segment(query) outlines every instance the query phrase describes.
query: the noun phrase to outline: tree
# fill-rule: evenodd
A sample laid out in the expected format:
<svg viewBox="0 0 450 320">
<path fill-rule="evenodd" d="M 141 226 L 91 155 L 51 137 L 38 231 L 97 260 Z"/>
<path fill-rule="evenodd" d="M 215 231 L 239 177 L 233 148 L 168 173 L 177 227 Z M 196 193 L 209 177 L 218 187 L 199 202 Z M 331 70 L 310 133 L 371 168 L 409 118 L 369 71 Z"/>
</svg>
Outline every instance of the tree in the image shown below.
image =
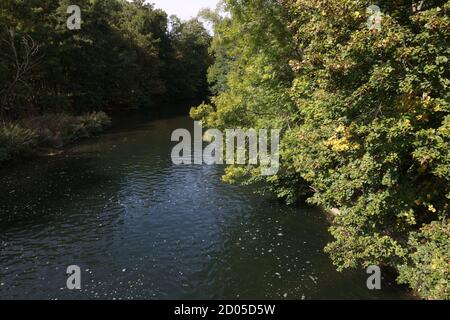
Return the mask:
<svg viewBox="0 0 450 320">
<path fill-rule="evenodd" d="M 32 0 L 28 1 L 6 0 L 0 3 L 0 30 L 14 30 L 15 40 L 11 47 L 10 33 L 5 33 L 1 47 L 0 67 L 2 72 L 0 76 L 0 85 L 2 97 L 2 111 L 18 109 L 17 104 L 24 104 L 20 108 L 36 114 L 66 112 L 78 114 L 94 110 L 142 108 L 152 108 L 163 102 L 204 99 L 209 91 L 204 80 L 210 62 L 208 51 L 210 37 L 201 23 L 195 20 L 181 23 L 176 35 L 169 31 L 167 14 L 142 0 L 130 2 L 123 0 L 81 0 L 76 3 L 81 9 L 82 19 L 81 30 L 68 30 L 66 23 L 68 17 L 67 8 L 73 3 L 68 0 Z M 13 56 L 16 48 L 20 64 L 28 60 L 26 67 L 10 61 Z M 37 57 L 34 45 L 39 45 L 39 57 L 43 57 L 38 66 L 34 62 Z M 23 96 L 24 103 L 17 100 L 18 96 Z M 6 112 L 4 116 L 13 116 L 12 112 Z M 14 95 L 11 86 L 14 82 Z"/>
<path fill-rule="evenodd" d="M 2 48 L 4 48 L 3 57 L 9 64 L 5 69 L 3 86 L 0 90 L 0 114 L 9 113 L 17 116 L 21 114 L 25 105 L 30 103 L 33 93 L 29 80 L 32 75 L 33 70 L 39 62 L 39 45 L 35 43 L 31 37 L 26 35 L 22 36 L 20 42 L 21 46 L 18 48 L 15 29 L 11 27 L 5 30 Z M 8 75 L 7 71 L 11 71 Z"/>
<path fill-rule="evenodd" d="M 426 298 L 449 298 L 448 278 L 450 273 L 448 262 L 450 236 L 448 232 L 450 188 L 450 147 L 449 51 L 450 1 L 427 1 L 414 5 L 409 1 L 379 1 L 382 12 L 382 26 L 380 30 L 367 27 L 369 2 L 353 0 L 285 0 L 281 1 L 261 0 L 249 1 L 227 0 L 226 5 L 231 14 L 230 20 L 219 24 L 213 43 L 213 53 L 222 56 L 210 70 L 220 85 L 210 105 L 202 105 L 190 113 L 212 127 L 282 128 L 281 150 L 282 168 L 279 175 L 265 179 L 268 186 L 280 197 L 292 202 L 305 195 L 309 195 L 309 202 L 329 209 L 338 207 L 341 213 L 334 217 L 331 230 L 334 240 L 326 249 L 339 270 L 376 264 L 392 266 L 401 272 L 400 280 L 409 284 Z M 254 182 L 262 180 L 256 167 L 229 167 L 224 178 L 228 181 Z M 221 79 L 219 70 L 227 70 Z M 426 248 L 433 248 L 432 257 Z"/>
</svg>

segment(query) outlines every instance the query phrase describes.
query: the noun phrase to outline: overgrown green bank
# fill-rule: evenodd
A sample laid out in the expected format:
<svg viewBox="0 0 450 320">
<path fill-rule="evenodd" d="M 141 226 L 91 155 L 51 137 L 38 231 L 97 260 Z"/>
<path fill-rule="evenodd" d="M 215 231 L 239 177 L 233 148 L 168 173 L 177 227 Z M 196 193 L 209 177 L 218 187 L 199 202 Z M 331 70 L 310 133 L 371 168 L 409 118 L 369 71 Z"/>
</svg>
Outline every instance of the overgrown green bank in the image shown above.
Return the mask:
<svg viewBox="0 0 450 320">
<path fill-rule="evenodd" d="M 390 265 L 399 271 L 399 282 L 408 284 L 423 297 L 429 299 L 450 299 L 450 228 L 449 224 L 450 174 L 450 42 L 450 2 L 433 0 L 423 1 L 376 1 L 382 12 L 381 28 L 369 28 L 367 9 L 374 1 L 342 0 L 225 0 L 225 8 L 231 15 L 224 18 L 212 12 L 204 12 L 215 24 L 215 35 L 211 48 L 216 60 L 209 70 L 209 79 L 215 94 L 211 102 L 192 110 L 191 115 L 211 127 L 226 128 L 281 128 L 281 171 L 276 177 L 260 177 L 258 168 L 251 166 L 228 167 L 225 181 L 249 183 L 263 180 L 275 194 L 291 203 L 306 194 L 310 202 L 327 208 L 340 208 L 341 213 L 335 217 L 330 231 L 335 239 L 326 248 L 338 270 L 375 265 Z"/>
<path fill-rule="evenodd" d="M 0 164 L 7 161 L 34 155 L 44 150 L 59 148 L 76 141 L 99 133 L 109 126 L 111 122 L 109 117 L 103 112 L 93 112 L 80 116 L 73 116 L 65 114 L 49 114 L 42 116 L 14 122 L 4 122 L 0 124 Z"/>
</svg>

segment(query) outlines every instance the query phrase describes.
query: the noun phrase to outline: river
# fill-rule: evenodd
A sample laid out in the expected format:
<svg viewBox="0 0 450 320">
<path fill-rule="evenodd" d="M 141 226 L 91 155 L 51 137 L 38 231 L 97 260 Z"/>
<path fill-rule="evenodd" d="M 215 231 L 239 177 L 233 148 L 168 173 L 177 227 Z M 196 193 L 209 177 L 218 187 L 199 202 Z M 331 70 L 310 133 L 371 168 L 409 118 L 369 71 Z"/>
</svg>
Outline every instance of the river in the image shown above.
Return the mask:
<svg viewBox="0 0 450 320">
<path fill-rule="evenodd" d="M 368 291 L 365 270 L 337 272 L 322 249 L 330 239 L 327 220 L 318 209 L 309 207 L 293 208 L 254 193 L 254 187 L 229 185 L 220 181 L 223 167 L 206 165 L 176 166 L 172 164 L 170 134 L 177 128 L 192 128 L 192 121 L 185 117 L 152 121 L 143 115 L 117 119 L 114 127 L 104 134 L 71 147 L 60 155 L 38 159 L 0 171 L 0 299 L 293 299 L 405 299 L 409 294 L 388 275 L 383 276 L 382 290 Z M 66 286 L 68 265 L 78 265 L 81 269 L 82 290 L 69 290 Z"/>
</svg>

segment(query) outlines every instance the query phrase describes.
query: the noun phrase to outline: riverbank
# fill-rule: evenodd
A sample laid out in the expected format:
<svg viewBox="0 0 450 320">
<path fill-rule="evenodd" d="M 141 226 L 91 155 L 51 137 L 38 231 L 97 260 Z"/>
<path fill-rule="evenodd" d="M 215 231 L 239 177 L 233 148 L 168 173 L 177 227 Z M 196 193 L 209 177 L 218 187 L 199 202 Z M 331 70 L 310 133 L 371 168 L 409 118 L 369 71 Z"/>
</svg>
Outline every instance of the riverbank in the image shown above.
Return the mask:
<svg viewBox="0 0 450 320">
<path fill-rule="evenodd" d="M 49 154 L 61 149 L 63 147 L 76 141 L 90 137 L 99 133 L 111 125 L 111 119 L 105 112 L 93 112 L 79 116 L 75 116 L 67 114 L 51 114 L 14 121 L 2 120 L 0 124 L 0 167 L 15 160 L 22 159 L 42 154 Z"/>
</svg>

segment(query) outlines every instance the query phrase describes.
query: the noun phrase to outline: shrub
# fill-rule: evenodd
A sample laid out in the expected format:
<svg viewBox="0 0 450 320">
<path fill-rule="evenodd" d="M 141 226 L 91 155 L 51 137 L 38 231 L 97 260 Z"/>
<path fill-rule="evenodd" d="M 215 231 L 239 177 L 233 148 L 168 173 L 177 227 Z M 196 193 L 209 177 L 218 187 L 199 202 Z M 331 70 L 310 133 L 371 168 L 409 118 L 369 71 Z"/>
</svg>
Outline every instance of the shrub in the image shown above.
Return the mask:
<svg viewBox="0 0 450 320">
<path fill-rule="evenodd" d="M 32 153 L 37 144 L 37 137 L 36 133 L 32 130 L 24 128 L 17 124 L 3 123 L 0 127 L 0 162 L 8 160 L 17 155 L 27 155 Z"/>
<path fill-rule="evenodd" d="M 110 118 L 103 112 L 94 112 L 80 116 L 73 116 L 66 114 L 49 114 L 23 121 L 24 125 L 33 129 L 39 136 L 39 141 L 41 146 L 57 147 L 61 147 L 64 145 L 83 138 L 86 138 L 94 134 L 97 134 L 111 124 Z"/>
<path fill-rule="evenodd" d="M 409 241 L 409 245 L 412 250 L 408 262 L 399 268 L 400 273 L 399 282 L 410 285 L 414 289 L 421 295 L 431 299 L 450 299 L 450 224 L 447 222 L 434 222 L 425 226 L 418 232 L 411 234 Z"/>
<path fill-rule="evenodd" d="M 84 127 L 89 134 L 95 134 L 100 132 L 106 128 L 107 127 L 111 125 L 111 120 L 108 115 L 104 112 L 100 111 L 102 112 L 93 112 L 79 117 L 79 124 Z"/>
<path fill-rule="evenodd" d="M 39 145 L 43 147 L 62 147 L 66 143 L 72 140 L 71 137 L 74 131 L 74 126 L 76 123 L 76 118 L 67 114 L 46 114 L 41 116 L 25 120 L 22 121 L 23 125 L 34 130 L 39 135 Z"/>
<path fill-rule="evenodd" d="M 0 125 L 0 162 L 5 161 L 17 156 L 22 156 L 30 154 L 40 147 L 41 148 L 49 147 L 54 148 L 59 148 L 71 142 L 97 134 L 110 125 L 112 120 L 103 112 L 93 112 L 80 116 L 73 116 L 66 114 L 48 114 L 38 117 L 22 120 L 15 124 L 7 123 Z"/>
</svg>

